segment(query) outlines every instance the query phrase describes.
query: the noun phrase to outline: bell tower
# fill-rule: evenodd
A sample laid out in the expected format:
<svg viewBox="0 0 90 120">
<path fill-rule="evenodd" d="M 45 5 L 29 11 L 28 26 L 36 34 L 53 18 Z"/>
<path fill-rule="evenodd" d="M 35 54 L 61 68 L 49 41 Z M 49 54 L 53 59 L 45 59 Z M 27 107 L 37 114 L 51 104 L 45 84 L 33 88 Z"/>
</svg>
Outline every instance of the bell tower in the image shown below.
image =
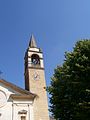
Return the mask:
<svg viewBox="0 0 90 120">
<path fill-rule="evenodd" d="M 35 94 L 36 94 L 37 97 L 35 98 L 34 103 L 34 120 L 49 120 L 48 107 L 47 96 L 46 91 L 45 87 L 46 89 L 45 75 L 44 68 L 43 57 L 43 53 L 39 47 L 38 49 L 34 36 L 32 35 L 30 39 L 30 42 L 27 50 L 25 54 L 25 89 Z"/>
</svg>

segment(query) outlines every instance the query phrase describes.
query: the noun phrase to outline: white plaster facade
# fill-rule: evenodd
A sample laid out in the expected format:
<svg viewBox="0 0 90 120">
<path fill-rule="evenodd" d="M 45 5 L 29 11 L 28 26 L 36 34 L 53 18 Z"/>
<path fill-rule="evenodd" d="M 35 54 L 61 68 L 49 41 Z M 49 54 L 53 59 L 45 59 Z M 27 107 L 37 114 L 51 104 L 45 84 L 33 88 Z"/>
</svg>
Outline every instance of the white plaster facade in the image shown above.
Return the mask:
<svg viewBox="0 0 90 120">
<path fill-rule="evenodd" d="M 33 98 L 32 94 L 30 95 L 29 93 L 22 89 L 18 87 L 17 87 L 14 85 L 5 81 L 6 80 L 0 80 L 0 120 L 34 120 L 33 109 L 33 100 L 32 96 Z M 26 118 L 26 119 L 23 118 L 27 117 Z M 15 87 L 14 89 L 12 88 Z"/>
</svg>

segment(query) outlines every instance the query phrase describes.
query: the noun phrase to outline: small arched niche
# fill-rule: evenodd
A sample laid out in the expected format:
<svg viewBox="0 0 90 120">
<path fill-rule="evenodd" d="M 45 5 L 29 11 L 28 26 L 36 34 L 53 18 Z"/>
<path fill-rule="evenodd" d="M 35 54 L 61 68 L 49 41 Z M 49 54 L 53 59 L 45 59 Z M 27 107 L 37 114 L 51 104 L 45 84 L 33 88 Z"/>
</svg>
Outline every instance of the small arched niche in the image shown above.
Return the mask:
<svg viewBox="0 0 90 120">
<path fill-rule="evenodd" d="M 22 110 L 18 112 L 19 118 L 19 120 L 26 120 L 27 116 L 27 111 L 26 110 Z"/>
<path fill-rule="evenodd" d="M 32 66 L 39 67 L 40 67 L 40 60 L 39 55 L 35 54 L 32 54 L 31 58 Z"/>
</svg>

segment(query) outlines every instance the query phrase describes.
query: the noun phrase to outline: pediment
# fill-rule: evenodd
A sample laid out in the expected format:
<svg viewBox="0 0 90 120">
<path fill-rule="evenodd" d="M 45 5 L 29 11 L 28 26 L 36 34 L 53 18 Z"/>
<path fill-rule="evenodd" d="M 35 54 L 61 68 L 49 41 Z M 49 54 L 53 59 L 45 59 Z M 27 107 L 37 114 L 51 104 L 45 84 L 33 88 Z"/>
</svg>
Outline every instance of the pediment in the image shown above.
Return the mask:
<svg viewBox="0 0 90 120">
<path fill-rule="evenodd" d="M 17 86 L 11 83 L 6 81 L 7 80 L 0 79 L 0 91 L 1 91 L 7 94 L 7 97 L 11 97 L 13 99 L 34 99 L 36 95 L 32 93 Z"/>
</svg>

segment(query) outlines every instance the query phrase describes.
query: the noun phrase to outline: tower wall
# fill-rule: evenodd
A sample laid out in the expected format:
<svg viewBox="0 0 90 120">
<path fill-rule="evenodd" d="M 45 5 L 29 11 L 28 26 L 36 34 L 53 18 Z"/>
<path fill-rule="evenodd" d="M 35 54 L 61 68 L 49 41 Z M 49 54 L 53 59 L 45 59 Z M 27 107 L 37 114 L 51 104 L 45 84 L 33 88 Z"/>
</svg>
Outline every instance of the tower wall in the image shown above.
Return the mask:
<svg viewBox="0 0 90 120">
<path fill-rule="evenodd" d="M 31 92 L 36 94 L 37 95 L 34 101 L 34 120 L 49 120 L 48 109 L 47 95 L 46 91 L 45 87 L 46 89 L 46 85 L 44 75 L 44 70 L 40 69 L 39 70 L 31 69 L 33 70 L 29 69 L 29 75 L 30 79 L 29 77 L 30 81 L 29 84 L 30 90 Z M 37 73 L 40 77 L 36 80 L 34 79 L 34 75 L 36 71 Z"/>
</svg>

